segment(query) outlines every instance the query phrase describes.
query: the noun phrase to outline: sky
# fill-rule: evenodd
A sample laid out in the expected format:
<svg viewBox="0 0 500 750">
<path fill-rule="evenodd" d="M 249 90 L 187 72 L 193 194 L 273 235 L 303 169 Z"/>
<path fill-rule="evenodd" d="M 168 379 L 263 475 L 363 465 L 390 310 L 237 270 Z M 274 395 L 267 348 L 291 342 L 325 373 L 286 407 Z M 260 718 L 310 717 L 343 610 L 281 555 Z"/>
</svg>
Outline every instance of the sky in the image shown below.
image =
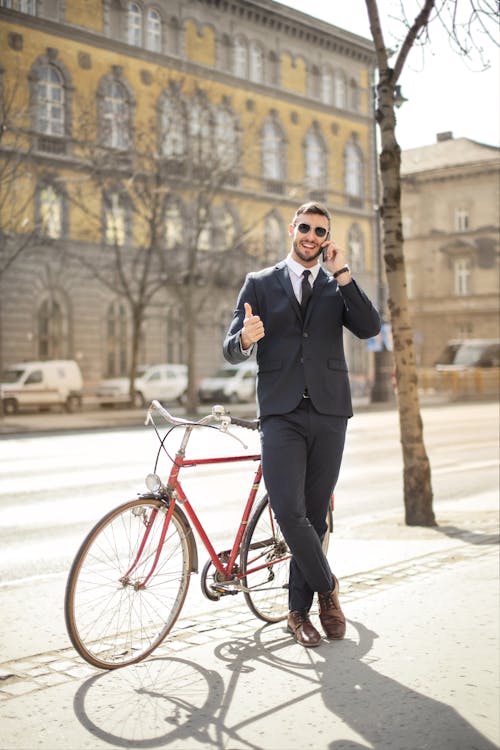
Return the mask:
<svg viewBox="0 0 500 750">
<path fill-rule="evenodd" d="M 426 47 L 423 55 L 421 49 L 414 49 L 408 58 L 399 81 L 403 95 L 407 100 L 397 112 L 397 140 L 404 150 L 434 143 L 438 132 L 452 131 L 454 138 L 462 137 L 495 146 L 500 146 L 500 52 L 493 42 L 482 35 L 481 40 L 491 67 L 486 71 L 482 70 L 479 60 L 467 63 L 450 48 L 449 40 L 438 22 L 431 24 L 431 45 Z M 280 0 L 283 4 L 371 40 L 365 0 Z M 386 47 L 395 47 L 397 30 L 401 28 L 397 18 L 400 6 L 399 0 L 378 0 Z M 405 9 L 411 10 L 418 6 L 417 0 L 403 0 Z M 500 31 L 497 27 L 496 34 L 500 40 Z M 469 4 L 462 0 L 463 7 Z"/>
</svg>

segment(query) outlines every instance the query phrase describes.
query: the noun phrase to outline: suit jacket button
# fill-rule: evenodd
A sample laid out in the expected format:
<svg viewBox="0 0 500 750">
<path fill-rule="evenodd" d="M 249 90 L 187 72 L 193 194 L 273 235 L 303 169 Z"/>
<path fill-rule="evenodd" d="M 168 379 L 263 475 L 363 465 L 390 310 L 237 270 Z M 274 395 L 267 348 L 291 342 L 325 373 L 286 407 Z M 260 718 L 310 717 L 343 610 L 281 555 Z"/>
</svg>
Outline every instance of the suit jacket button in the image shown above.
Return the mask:
<svg viewBox="0 0 500 750">
<path fill-rule="evenodd" d="M 308 338 L 308 335 L 310 335 L 306 332 L 304 332 L 303 335 L 304 338 Z"/>
</svg>

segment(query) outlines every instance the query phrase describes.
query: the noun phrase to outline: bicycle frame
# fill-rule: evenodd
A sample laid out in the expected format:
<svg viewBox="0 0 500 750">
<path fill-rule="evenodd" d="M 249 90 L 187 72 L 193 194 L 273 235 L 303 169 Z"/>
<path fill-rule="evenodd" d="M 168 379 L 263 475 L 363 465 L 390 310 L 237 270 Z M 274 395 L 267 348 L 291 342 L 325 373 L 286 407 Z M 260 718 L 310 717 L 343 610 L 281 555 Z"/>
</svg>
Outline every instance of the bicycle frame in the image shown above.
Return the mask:
<svg viewBox="0 0 500 750">
<path fill-rule="evenodd" d="M 141 582 L 134 585 L 140 588 L 144 588 L 155 571 L 167 533 L 170 521 L 177 503 L 179 504 L 193 525 L 206 549 L 215 568 L 224 577 L 231 578 L 234 565 L 239 554 L 242 540 L 252 510 L 262 477 L 261 454 L 240 455 L 224 457 L 200 458 L 185 458 L 186 447 L 195 425 L 186 425 L 185 432 L 169 473 L 167 485 L 162 487 L 163 491 L 160 497 L 166 501 L 168 507 L 165 517 L 157 549 L 149 571 Z M 196 512 L 190 502 L 179 479 L 180 469 L 198 466 L 217 465 L 234 463 L 254 460 L 259 462 L 253 481 L 231 549 L 221 553 L 217 553 Z M 132 564 L 121 580 L 127 579 L 138 563 L 147 540 L 152 523 L 156 517 L 158 510 L 154 510 L 148 520 L 142 541 Z M 221 559 L 222 554 L 229 556 L 225 565 Z M 241 573 L 237 578 L 244 578 Z"/>
<path fill-rule="evenodd" d="M 215 568 L 222 577 L 228 580 L 239 580 L 252 573 L 290 558 L 290 554 L 234 574 L 233 569 L 240 551 L 242 539 L 253 508 L 262 477 L 261 454 L 256 454 L 206 458 L 185 458 L 186 448 L 193 430 L 196 424 L 186 423 L 183 438 L 171 466 L 167 484 L 161 486 L 161 493 L 155 495 L 166 502 L 167 509 L 157 549 L 149 571 L 141 583 L 134 584 L 139 588 L 144 588 L 154 573 L 159 559 L 175 507 L 179 504 L 195 528 Z M 183 489 L 179 477 L 181 469 L 185 468 L 236 463 L 247 461 L 259 461 L 254 478 L 231 549 L 217 553 L 196 512 Z M 132 564 L 121 580 L 126 580 L 138 563 L 149 535 L 149 530 L 158 512 L 154 509 L 148 521 L 142 541 Z M 333 509 L 333 494 L 331 508 Z M 227 561 L 220 559 L 224 556 Z"/>
<path fill-rule="evenodd" d="M 176 502 L 180 504 L 196 530 L 214 565 L 218 572 L 225 576 L 230 575 L 239 553 L 241 542 L 260 484 L 262 476 L 262 468 L 260 462 L 260 454 L 216 458 L 194 459 L 181 459 L 179 464 L 176 456 L 176 461 L 172 467 L 167 488 L 172 504 Z M 213 465 L 240 462 L 244 461 L 259 461 L 254 478 L 231 549 L 227 563 L 223 564 L 220 558 L 221 553 L 217 554 L 195 510 L 186 495 L 177 476 L 181 468 L 203 465 Z"/>
</svg>

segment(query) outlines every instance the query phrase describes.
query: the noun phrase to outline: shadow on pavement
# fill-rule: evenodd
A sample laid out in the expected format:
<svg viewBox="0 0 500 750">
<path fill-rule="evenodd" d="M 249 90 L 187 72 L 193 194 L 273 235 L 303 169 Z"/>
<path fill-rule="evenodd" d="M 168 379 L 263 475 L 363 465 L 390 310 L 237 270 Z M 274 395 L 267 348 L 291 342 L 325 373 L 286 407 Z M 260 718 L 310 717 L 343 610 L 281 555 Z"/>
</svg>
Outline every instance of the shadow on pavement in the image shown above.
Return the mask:
<svg viewBox="0 0 500 750">
<path fill-rule="evenodd" d="M 495 545 L 500 543 L 500 534 L 483 533 L 475 530 L 465 529 L 452 525 L 445 525 L 434 527 L 434 530 L 451 538 L 458 538 L 467 543 L 474 545 Z"/>
<path fill-rule="evenodd" d="M 233 639 L 204 650 L 210 666 L 178 657 L 158 657 L 134 666 L 95 676 L 86 681 L 75 694 L 74 709 L 80 722 L 90 734 L 118 747 L 155 748 L 162 747 L 190 750 L 199 747 L 262 749 L 267 748 L 311 747 L 333 750 L 363 748 L 356 736 L 376 750 L 414 750 L 418 748 L 435 748 L 441 750 L 497 750 L 495 746 L 449 705 L 424 695 L 377 671 L 370 653 L 377 634 L 357 622 L 349 621 L 359 636 L 357 641 L 348 638 L 334 646 L 326 642 L 316 649 L 299 649 L 281 626 L 263 627 L 251 636 Z"/>
</svg>

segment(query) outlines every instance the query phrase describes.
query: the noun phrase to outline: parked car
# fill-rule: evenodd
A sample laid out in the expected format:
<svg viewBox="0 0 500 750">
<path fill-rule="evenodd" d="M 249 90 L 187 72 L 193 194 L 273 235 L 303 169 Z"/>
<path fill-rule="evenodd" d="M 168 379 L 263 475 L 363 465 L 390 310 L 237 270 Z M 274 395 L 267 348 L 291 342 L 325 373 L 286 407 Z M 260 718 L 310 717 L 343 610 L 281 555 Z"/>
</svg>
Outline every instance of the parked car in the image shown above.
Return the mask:
<svg viewBox="0 0 500 750">
<path fill-rule="evenodd" d="M 141 408 L 154 399 L 165 402 L 178 401 L 180 404 L 184 400 L 187 388 L 188 380 L 187 366 L 183 364 L 156 364 L 145 369 L 135 380 L 133 403 L 135 407 Z M 129 378 L 124 377 L 101 380 L 96 390 L 96 395 L 102 407 L 129 403 Z"/>
<path fill-rule="evenodd" d="M 475 367 L 487 368 L 500 367 L 500 342 L 496 339 L 467 339 L 463 340 L 450 340 L 435 365 L 438 370 L 461 369 Z"/>
<path fill-rule="evenodd" d="M 252 401 L 255 396 L 257 367 L 256 362 L 252 361 L 234 365 L 226 364 L 209 377 L 204 378 L 199 385 L 198 394 L 200 402 L 227 402 L 234 403 Z"/>
<path fill-rule="evenodd" d="M 7 367 L 0 376 L 0 392 L 4 414 L 13 414 L 23 408 L 49 409 L 53 406 L 58 405 L 63 406 L 67 411 L 72 412 L 80 408 L 82 403 L 83 380 L 79 365 L 73 360 L 49 360 L 45 361 L 32 361 L 13 364 Z"/>
<path fill-rule="evenodd" d="M 432 369 L 420 373 L 419 378 L 421 386 L 434 389 L 439 392 L 447 392 L 454 398 L 493 396 L 498 397 L 500 385 L 500 341 L 496 339 L 466 339 L 464 340 L 450 340 Z"/>
</svg>

